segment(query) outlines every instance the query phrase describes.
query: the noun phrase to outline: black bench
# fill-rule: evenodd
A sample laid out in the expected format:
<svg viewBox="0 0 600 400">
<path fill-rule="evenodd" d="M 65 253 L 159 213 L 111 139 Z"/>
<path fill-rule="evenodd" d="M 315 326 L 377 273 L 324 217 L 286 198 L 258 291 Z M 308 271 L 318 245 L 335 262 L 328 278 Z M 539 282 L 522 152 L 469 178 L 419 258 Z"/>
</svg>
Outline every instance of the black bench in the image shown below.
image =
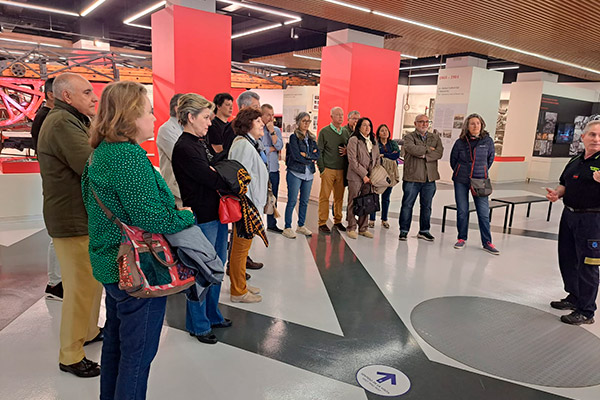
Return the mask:
<svg viewBox="0 0 600 400">
<path fill-rule="evenodd" d="M 529 218 L 530 214 L 531 204 L 539 202 L 547 202 L 549 203 L 547 215 L 547 221 L 551 220 L 550 219 L 552 206 L 552 202 L 545 198 L 540 196 L 527 195 L 525 196 L 517 196 L 511 197 L 495 198 L 491 200 L 495 201 L 505 203 L 511 206 L 510 214 L 510 218 L 508 226 L 512 227 L 515 205 L 520 204 L 528 204 L 526 217 Z"/>
<path fill-rule="evenodd" d="M 490 222 L 492 218 L 492 211 L 496 208 L 500 208 L 505 207 L 504 225 L 503 227 L 505 231 L 507 227 L 508 210 L 509 204 L 505 202 L 501 202 L 493 200 L 489 201 L 490 215 L 489 213 Z M 443 212 L 442 225 L 441 231 L 445 233 L 445 226 L 446 220 L 447 210 L 457 210 L 456 204 L 453 204 L 444 206 Z M 474 203 L 470 201 L 469 206 L 469 213 L 476 211 Z"/>
</svg>

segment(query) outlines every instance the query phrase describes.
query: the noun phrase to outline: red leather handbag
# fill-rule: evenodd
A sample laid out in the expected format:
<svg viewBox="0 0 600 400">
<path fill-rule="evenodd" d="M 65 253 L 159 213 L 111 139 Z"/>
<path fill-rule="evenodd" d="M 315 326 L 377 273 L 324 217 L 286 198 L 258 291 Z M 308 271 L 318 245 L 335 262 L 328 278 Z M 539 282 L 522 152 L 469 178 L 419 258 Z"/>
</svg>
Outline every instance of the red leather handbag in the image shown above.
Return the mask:
<svg viewBox="0 0 600 400">
<path fill-rule="evenodd" d="M 221 223 L 226 224 L 230 223 L 234 223 L 238 221 L 242 218 L 242 214 L 240 201 L 238 197 L 234 195 L 222 195 L 219 193 L 220 198 L 219 207 L 219 219 Z"/>
</svg>

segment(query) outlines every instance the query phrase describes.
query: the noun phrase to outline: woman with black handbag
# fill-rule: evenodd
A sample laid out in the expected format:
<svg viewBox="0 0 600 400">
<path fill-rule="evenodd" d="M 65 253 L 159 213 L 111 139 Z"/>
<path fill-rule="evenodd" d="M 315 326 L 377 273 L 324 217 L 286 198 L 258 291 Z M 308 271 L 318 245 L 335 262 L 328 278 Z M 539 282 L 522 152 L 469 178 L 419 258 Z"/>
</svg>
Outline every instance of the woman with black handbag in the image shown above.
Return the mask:
<svg viewBox="0 0 600 400">
<path fill-rule="evenodd" d="M 101 361 L 100 399 L 145 399 L 150 366 L 157 352 L 166 308 L 166 297 L 140 298 L 132 297 L 124 290 L 119 289 L 119 265 L 117 260 L 123 232 L 104 213 L 94 195 L 124 223 L 153 233 L 170 234 L 180 232 L 194 224 L 194 217 L 191 210 L 176 210 L 174 197 L 163 178 L 153 167 L 140 143 L 154 137 L 154 116 L 145 88 L 140 83 L 123 81 L 108 85 L 103 91 L 99 104 L 97 116 L 91 127 L 91 146 L 95 149 L 93 153 L 93 163 L 86 167 L 82 176 L 82 192 L 87 213 L 90 243 L 89 250 L 94 277 L 104 285 L 106 296 L 106 319 Z"/>
<path fill-rule="evenodd" d="M 191 208 L 195 215 L 196 223 L 211 244 L 224 265 L 226 264 L 227 255 L 228 227 L 219 220 L 219 191 L 227 191 L 229 187 L 211 165 L 213 157 L 206 139 L 206 134 L 211 123 L 210 116 L 214 104 L 197 94 L 189 93 L 180 96 L 177 107 L 177 116 L 179 124 L 183 126 L 183 132 L 174 146 L 172 158 L 173 169 L 181 194 L 183 205 Z M 218 308 L 221 284 L 210 285 L 204 300 L 200 302 L 194 285 L 187 294 L 186 321 L 186 330 L 202 343 L 213 344 L 217 343 L 217 337 L 212 333 L 212 328 L 231 327 L 231 322 L 223 317 Z"/>
<path fill-rule="evenodd" d="M 347 229 L 347 234 L 349 238 L 356 239 L 359 235 L 369 238 L 373 238 L 373 234 L 368 231 L 368 222 L 369 212 L 358 216 L 358 234 L 357 231 L 357 220 L 354 211 L 354 200 L 360 195 L 364 195 L 372 192 L 371 182 L 368 175 L 379 160 L 379 148 L 375 139 L 372 122 L 367 118 L 361 118 L 358 121 L 354 132 L 350 138 L 347 145 L 347 156 L 349 165 L 347 175 L 348 184 Z"/>
<path fill-rule="evenodd" d="M 493 163 L 495 155 L 494 142 L 485 129 L 485 122 L 479 114 L 471 114 L 465 120 L 459 137 L 454 144 L 450 157 L 450 164 L 454 172 L 452 176 L 454 183 L 455 200 L 457 207 L 457 219 L 458 239 L 453 248 L 458 249 L 464 248 L 468 236 L 469 214 L 469 192 L 471 192 L 476 209 L 483 250 L 498 256 L 501 252 L 493 245 L 490 228 L 488 195 L 492 192 L 488 172 Z"/>
</svg>

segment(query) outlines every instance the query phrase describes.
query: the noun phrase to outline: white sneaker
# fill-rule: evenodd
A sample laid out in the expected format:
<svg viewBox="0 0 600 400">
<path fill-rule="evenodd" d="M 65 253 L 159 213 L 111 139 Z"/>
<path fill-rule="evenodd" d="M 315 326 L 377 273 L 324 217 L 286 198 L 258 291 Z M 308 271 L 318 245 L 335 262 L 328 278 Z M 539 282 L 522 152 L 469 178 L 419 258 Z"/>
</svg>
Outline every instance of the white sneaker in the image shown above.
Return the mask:
<svg viewBox="0 0 600 400">
<path fill-rule="evenodd" d="M 237 303 L 254 303 L 261 302 L 263 297 L 257 294 L 254 294 L 249 291 L 243 295 L 239 296 L 235 296 L 231 295 L 230 298 L 232 302 Z"/>
<path fill-rule="evenodd" d="M 304 226 L 300 226 L 296 229 L 296 233 L 298 233 L 307 236 L 312 236 L 312 232 Z"/>
<path fill-rule="evenodd" d="M 295 239 L 297 235 L 295 234 L 291 228 L 285 228 L 282 233 L 283 236 L 290 239 Z"/>
<path fill-rule="evenodd" d="M 348 237 L 352 239 L 357 239 L 358 235 L 359 234 L 355 231 L 348 231 L 347 234 Z"/>
</svg>

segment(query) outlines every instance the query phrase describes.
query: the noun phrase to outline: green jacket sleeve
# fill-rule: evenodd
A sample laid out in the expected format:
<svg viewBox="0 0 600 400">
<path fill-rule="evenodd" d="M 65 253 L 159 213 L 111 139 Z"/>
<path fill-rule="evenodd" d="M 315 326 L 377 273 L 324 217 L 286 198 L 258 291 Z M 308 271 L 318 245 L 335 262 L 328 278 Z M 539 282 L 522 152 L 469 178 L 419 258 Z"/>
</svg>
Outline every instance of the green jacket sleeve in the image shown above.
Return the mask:
<svg viewBox="0 0 600 400">
<path fill-rule="evenodd" d="M 158 179 L 163 179 L 155 174 L 151 164 L 144 154 L 133 152 L 125 152 L 117 172 L 114 176 L 115 187 L 120 201 L 128 215 L 130 224 L 152 233 L 169 234 L 176 233 L 194 224 L 194 218 L 193 213 L 187 210 L 176 210 L 174 203 L 166 204 L 161 197 Z M 165 189 L 168 190 L 163 180 Z"/>
<path fill-rule="evenodd" d="M 444 148 L 440 137 L 436 136 L 435 150 L 428 149 L 428 151 L 426 155 L 426 160 L 427 162 L 431 162 L 436 161 L 442 158 Z"/>
</svg>

